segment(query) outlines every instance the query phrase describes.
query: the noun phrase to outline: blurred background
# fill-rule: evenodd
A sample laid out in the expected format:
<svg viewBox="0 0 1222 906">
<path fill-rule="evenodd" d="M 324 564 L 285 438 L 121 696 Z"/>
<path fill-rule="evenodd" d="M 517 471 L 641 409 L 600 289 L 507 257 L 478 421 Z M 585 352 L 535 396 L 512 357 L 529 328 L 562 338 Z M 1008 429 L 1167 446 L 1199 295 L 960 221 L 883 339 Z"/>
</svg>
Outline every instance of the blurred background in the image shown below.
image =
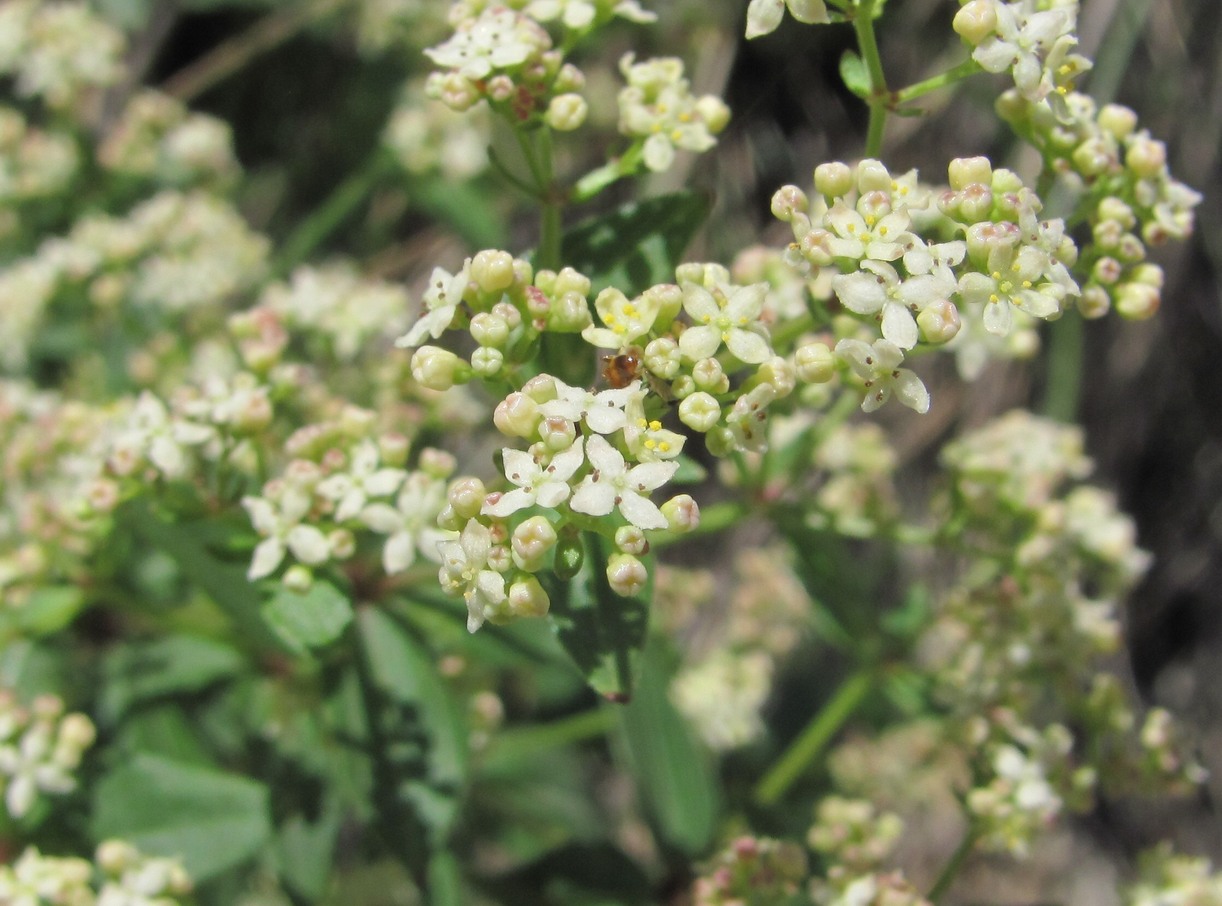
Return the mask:
<svg viewBox="0 0 1222 906">
<path fill-rule="evenodd" d="M 1138 110 L 1143 125 L 1166 142 L 1172 173 L 1205 194 L 1192 240 L 1157 252 L 1168 277 L 1159 316 L 1138 325 L 1112 317 L 1093 323 L 1047 325 L 1081 360 L 1079 389 L 1068 388 L 1104 483 L 1138 522 L 1140 544 L 1155 555 L 1152 568 L 1130 603 L 1127 631 L 1132 680 L 1145 701 L 1167 706 L 1199 729 L 1202 759 L 1213 775 L 1202 800 L 1164 812 L 1152 806 L 1109 804 L 1080 827 L 1080 853 L 1054 871 L 1094 864 L 1081 852 L 1135 851 L 1166 835 L 1187 851 L 1222 857 L 1222 835 L 1215 804 L 1222 793 L 1222 424 L 1222 304 L 1217 276 L 1222 259 L 1222 214 L 1218 206 L 1222 136 L 1222 5 L 1213 0 L 1083 0 L 1080 22 L 1083 49 L 1097 64 L 1081 86 L 1102 103 L 1114 100 Z M 480 218 L 477 198 L 461 211 L 408 170 L 387 174 L 378 163 L 384 127 L 401 102 L 404 82 L 427 73 L 426 61 L 407 48 L 445 35 L 442 0 L 365 0 L 356 16 L 342 1 L 271 3 L 208 0 L 98 0 L 134 34 L 132 58 L 146 81 L 232 123 L 239 160 L 250 175 L 241 205 L 252 224 L 303 255 L 355 255 L 373 272 L 417 285 L 434 264 L 454 267 L 473 246 L 498 244 L 519 253 L 534 243 L 528 222 L 508 210 Z M 716 151 L 654 180 L 658 192 L 693 178 L 715 199 L 714 230 L 699 237 L 689 257 L 726 261 L 748 244 L 789 238 L 768 212 L 768 198 L 782 183 L 808 184 L 815 163 L 857 157 L 864 142 L 865 110 L 839 83 L 836 65 L 853 38 L 847 26 L 811 29 L 788 20 L 771 36 L 748 43 L 741 37 L 745 0 L 659 0 L 660 28 L 646 30 L 649 52 L 684 56 L 697 92 L 722 92 L 735 116 Z M 894 173 L 916 167 L 931 180 L 941 180 L 951 157 L 984 154 L 1029 176 L 1036 161 L 990 111 L 1001 81 L 983 75 L 923 100 L 923 115 L 889 122 L 884 160 Z M 1045 354 L 1028 363 L 995 365 L 965 389 L 934 367 L 926 374 L 935 398 L 933 411 L 900 446 L 917 463 L 956 429 L 1019 404 L 1046 410 L 1068 396 Z M 948 0 L 891 0 L 881 38 L 890 84 L 907 85 L 964 58 L 949 25 L 958 4 Z M 643 32 L 626 28 L 589 53 L 614 58 Z M 608 79 L 606 104 L 592 104 L 595 116 L 614 117 L 613 86 Z M 572 148 L 567 166 L 583 171 L 582 148 Z M 355 27 L 335 28 L 337 16 Z"/>
</svg>

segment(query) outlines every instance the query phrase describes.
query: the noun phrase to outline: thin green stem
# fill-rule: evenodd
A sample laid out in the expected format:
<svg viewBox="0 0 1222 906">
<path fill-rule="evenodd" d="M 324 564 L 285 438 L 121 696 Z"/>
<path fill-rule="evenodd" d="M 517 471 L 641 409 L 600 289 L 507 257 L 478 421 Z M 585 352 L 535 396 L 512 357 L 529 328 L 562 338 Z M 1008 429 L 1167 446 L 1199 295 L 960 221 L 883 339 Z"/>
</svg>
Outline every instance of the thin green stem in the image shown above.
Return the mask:
<svg viewBox="0 0 1222 906">
<path fill-rule="evenodd" d="M 1047 375 L 1043 409 L 1046 416 L 1061 422 L 1076 423 L 1080 400 L 1084 334 L 1082 319 L 1075 312 L 1071 312 L 1050 325 L 1047 364 Z"/>
<path fill-rule="evenodd" d="M 846 679 L 798 737 L 757 784 L 754 791 L 754 798 L 759 804 L 767 806 L 776 804 L 828 745 L 835 734 L 855 712 L 874 686 L 874 672 L 872 668 L 863 668 Z"/>
<path fill-rule="evenodd" d="M 951 69 L 936 76 L 931 77 L 896 91 L 894 95 L 896 103 L 900 105 L 913 101 L 936 90 L 946 87 L 982 71 L 981 67 L 974 59 L 969 58 Z"/>
<path fill-rule="evenodd" d="M 497 735 L 489 750 L 491 756 L 509 758 L 529 755 L 604 736 L 618 724 L 618 714 L 611 707 L 598 707 L 543 724 L 510 729 L 504 731 Z"/>
<path fill-rule="evenodd" d="M 952 854 L 928 893 L 926 898 L 932 903 L 936 903 L 950 888 L 967 858 L 974 848 L 977 840 L 977 832 L 974 826 L 969 826 L 958 846 Z"/>
<path fill-rule="evenodd" d="M 875 35 L 873 16 L 875 0 L 861 0 L 852 19 L 863 61 L 866 65 L 871 87 L 869 98 L 869 121 L 865 153 L 867 157 L 877 158 L 881 155 L 884 129 L 891 98 L 887 86 L 880 53 Z"/>
<path fill-rule="evenodd" d="M 555 270 L 559 269 L 561 260 L 563 198 L 554 183 L 554 166 L 551 130 L 545 127 L 540 131 L 538 143 L 540 152 L 540 164 L 544 181 L 541 185 L 543 192 L 540 241 L 535 263 L 537 267 Z"/>
<path fill-rule="evenodd" d="M 362 204 L 392 167 L 392 159 L 379 148 L 373 152 L 362 166 L 337 186 L 321 205 L 305 218 L 282 244 L 272 266 L 273 274 L 284 276 L 307 258 L 343 225 L 350 215 Z"/>
</svg>

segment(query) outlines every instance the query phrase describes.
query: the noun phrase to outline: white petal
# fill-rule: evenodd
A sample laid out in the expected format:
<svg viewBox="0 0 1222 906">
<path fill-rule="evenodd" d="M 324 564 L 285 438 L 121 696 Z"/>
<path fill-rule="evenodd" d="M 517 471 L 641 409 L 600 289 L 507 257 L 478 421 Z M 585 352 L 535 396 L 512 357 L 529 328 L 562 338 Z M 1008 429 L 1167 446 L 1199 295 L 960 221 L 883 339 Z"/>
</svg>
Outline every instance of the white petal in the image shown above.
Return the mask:
<svg viewBox="0 0 1222 906">
<path fill-rule="evenodd" d="M 601 436 L 595 435 L 588 440 L 586 447 L 587 457 L 592 466 L 606 477 L 618 476 L 624 473 L 625 467 L 624 457 Z"/>
<path fill-rule="evenodd" d="M 654 134 L 647 139 L 644 145 L 643 159 L 647 167 L 654 172 L 661 172 L 670 168 L 674 158 L 674 148 L 670 141 L 662 134 Z"/>
<path fill-rule="evenodd" d="M 404 571 L 411 566 L 415 559 L 416 548 L 412 534 L 405 531 L 394 533 L 388 538 L 383 551 L 383 564 L 385 571 L 388 575 L 393 575 Z"/>
<path fill-rule="evenodd" d="M 502 448 L 502 456 L 506 477 L 515 485 L 523 487 L 531 483 L 539 474 L 539 467 L 531 455 L 523 451 L 512 448 Z"/>
<path fill-rule="evenodd" d="M 255 581 L 270 574 L 278 567 L 284 556 L 285 552 L 284 543 L 278 538 L 272 537 L 266 539 L 258 544 L 254 551 L 251 565 L 246 576 L 249 581 Z"/>
<path fill-rule="evenodd" d="M 287 536 L 286 541 L 288 548 L 296 559 L 309 565 L 316 565 L 324 562 L 330 558 L 330 548 L 325 535 L 317 527 L 309 525 L 297 525 L 290 530 Z"/>
<path fill-rule="evenodd" d="M 778 27 L 783 16 L 784 8 L 784 0 L 751 0 L 747 13 L 746 38 L 751 39 L 772 32 Z"/>
<path fill-rule="evenodd" d="M 677 462 L 665 462 L 660 461 L 639 464 L 630 470 L 626 478 L 626 483 L 635 490 L 641 489 L 652 490 L 659 488 L 673 477 L 679 466 Z"/>
<path fill-rule="evenodd" d="M 768 360 L 772 353 L 769 343 L 762 335 L 746 329 L 734 329 L 729 332 L 727 345 L 731 353 L 741 361 L 747 364 L 760 364 Z"/>
<path fill-rule="evenodd" d="M 915 373 L 907 369 L 900 369 L 898 376 L 894 380 L 894 392 L 900 402 L 919 413 L 924 414 L 930 409 L 930 398 L 927 388 Z"/>
<path fill-rule="evenodd" d="M 517 488 L 504 494 L 493 505 L 485 502 L 481 509 L 481 514 L 490 515 L 500 518 L 505 518 L 518 511 L 535 503 L 536 495 L 529 491 L 521 488 Z"/>
<path fill-rule="evenodd" d="M 885 338 L 903 349 L 910 349 L 915 346 L 918 340 L 918 332 L 917 325 L 910 311 L 899 303 L 888 303 L 883 309 L 882 333 Z"/>
<path fill-rule="evenodd" d="M 715 327 L 704 325 L 690 327 L 682 333 L 679 339 L 679 345 L 681 353 L 690 360 L 695 361 L 710 357 L 715 354 L 721 343 L 720 333 Z"/>
<path fill-rule="evenodd" d="M 668 523 L 658 506 L 647 498 L 636 494 L 629 493 L 622 495 L 619 507 L 621 514 L 632 524 L 642 529 L 662 529 L 667 527 Z"/>
<path fill-rule="evenodd" d="M 400 510 L 385 503 L 373 503 L 365 507 L 360 513 L 360 521 L 373 531 L 382 534 L 390 534 L 397 531 L 403 527 L 404 515 Z"/>
<path fill-rule="evenodd" d="M 548 481 L 537 489 L 535 502 L 541 507 L 554 508 L 569 497 L 571 489 L 568 484 L 562 481 Z"/>
<path fill-rule="evenodd" d="M 615 505 L 616 490 L 609 481 L 603 481 L 594 482 L 588 477 L 585 482 L 574 492 L 569 505 L 573 511 L 587 515 L 599 516 L 606 515 L 611 512 Z"/>
<path fill-rule="evenodd" d="M 1005 300 L 997 302 L 992 302 L 985 305 L 983 321 L 986 330 L 991 333 L 1004 336 L 1009 332 L 1012 321 L 1011 304 Z"/>
<path fill-rule="evenodd" d="M 788 0 L 788 4 L 791 14 L 797 21 L 807 24 L 825 23 L 830 21 L 827 9 L 824 0 Z"/>
<path fill-rule="evenodd" d="M 886 287 L 874 273 L 860 271 L 852 274 L 836 276 L 832 282 L 832 289 L 847 309 L 859 314 L 873 314 L 881 308 L 886 298 Z"/>
</svg>

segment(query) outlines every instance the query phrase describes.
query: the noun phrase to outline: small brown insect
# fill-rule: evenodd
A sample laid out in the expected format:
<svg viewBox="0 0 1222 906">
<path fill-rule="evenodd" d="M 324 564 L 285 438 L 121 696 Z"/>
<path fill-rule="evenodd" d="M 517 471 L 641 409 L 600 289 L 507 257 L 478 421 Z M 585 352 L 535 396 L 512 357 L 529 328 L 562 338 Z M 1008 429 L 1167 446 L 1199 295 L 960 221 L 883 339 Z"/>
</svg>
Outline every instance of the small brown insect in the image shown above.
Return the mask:
<svg viewBox="0 0 1222 906">
<path fill-rule="evenodd" d="M 602 377 L 612 389 L 623 389 L 639 378 L 643 354 L 639 348 L 631 347 L 615 356 L 604 356 Z"/>
</svg>

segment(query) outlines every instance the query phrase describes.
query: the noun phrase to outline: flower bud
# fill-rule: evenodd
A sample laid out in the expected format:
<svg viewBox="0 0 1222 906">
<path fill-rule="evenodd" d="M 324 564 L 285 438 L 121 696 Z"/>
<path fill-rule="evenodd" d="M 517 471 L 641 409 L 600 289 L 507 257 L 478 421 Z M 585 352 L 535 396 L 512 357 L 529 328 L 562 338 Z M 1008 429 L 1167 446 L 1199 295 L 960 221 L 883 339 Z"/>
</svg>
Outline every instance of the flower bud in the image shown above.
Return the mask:
<svg viewBox="0 0 1222 906">
<path fill-rule="evenodd" d="M 469 270 L 472 279 L 483 292 L 490 294 L 506 290 L 514 283 L 514 259 L 508 252 L 496 250 L 485 250 L 479 252 L 473 257 Z"/>
<path fill-rule="evenodd" d="M 533 576 L 527 576 L 510 586 L 508 593 L 509 609 L 513 616 L 522 618 L 541 617 L 547 614 L 550 607 L 550 598 L 537 579 Z"/>
<path fill-rule="evenodd" d="M 654 321 L 654 328 L 659 331 L 667 329 L 681 310 L 683 301 L 683 292 L 677 284 L 657 284 L 646 289 L 641 298 L 646 302 L 657 305 L 658 312 Z"/>
<path fill-rule="evenodd" d="M 1131 229 L 1137 224 L 1137 218 L 1132 208 L 1121 199 L 1115 196 L 1107 196 L 1100 201 L 1096 209 L 1098 220 L 1116 221 L 1125 229 Z"/>
<path fill-rule="evenodd" d="M 770 206 L 773 216 L 784 222 L 791 222 L 794 216 L 808 211 L 809 203 L 806 194 L 798 187 L 791 185 L 784 185 L 773 194 Z"/>
<path fill-rule="evenodd" d="M 492 378 L 500 373 L 504 365 L 504 353 L 499 349 L 480 345 L 471 355 L 471 366 L 474 373 L 484 378 Z"/>
<path fill-rule="evenodd" d="M 692 393 L 680 402 L 678 412 L 680 421 L 693 430 L 704 433 L 713 428 L 719 421 L 721 417 L 720 405 L 714 397 L 708 393 L 701 391 Z"/>
<path fill-rule="evenodd" d="M 555 296 L 547 318 L 548 329 L 552 331 L 572 333 L 579 332 L 592 325 L 593 321 L 587 298 L 578 292 L 569 291 Z"/>
<path fill-rule="evenodd" d="M 539 405 L 558 399 L 558 391 L 555 378 L 547 374 L 540 374 L 531 378 L 523 385 L 521 393 Z"/>
<path fill-rule="evenodd" d="M 438 391 L 448 390 L 456 383 L 464 382 L 469 376 L 470 370 L 466 363 L 453 353 L 435 346 L 423 346 L 416 350 L 412 358 L 412 375 L 418 384 L 427 389 Z"/>
<path fill-rule="evenodd" d="M 676 534 L 684 534 L 693 530 L 698 527 L 700 520 L 699 508 L 694 498 L 687 494 L 679 494 L 664 503 L 660 508 L 663 515 L 667 520 L 669 531 Z"/>
<path fill-rule="evenodd" d="M 955 32 L 971 45 L 976 46 L 996 31 L 998 21 L 995 0 L 971 0 L 958 11 L 951 24 Z"/>
<path fill-rule="evenodd" d="M 681 374 L 675 378 L 670 387 L 670 393 L 675 399 L 682 400 L 686 398 L 696 391 L 696 386 L 695 382 L 689 374 Z"/>
<path fill-rule="evenodd" d="M 487 490 L 481 479 L 471 476 L 466 476 L 453 481 L 447 489 L 447 500 L 456 517 L 464 522 L 474 518 L 479 515 L 487 495 Z"/>
<path fill-rule="evenodd" d="M 508 341 L 510 329 L 504 318 L 492 312 L 480 312 L 473 316 L 470 323 L 470 333 L 478 345 L 483 346 L 501 348 Z"/>
<path fill-rule="evenodd" d="M 992 182 L 992 168 L 990 160 L 986 157 L 977 156 L 968 158 L 959 158 L 952 160 L 948 167 L 948 181 L 952 189 L 959 191 L 966 189 L 969 185 L 979 184 L 990 186 Z"/>
<path fill-rule="evenodd" d="M 856 180 L 859 193 L 864 196 L 873 192 L 880 192 L 889 197 L 892 186 L 892 177 L 882 161 L 866 158 L 858 164 L 856 172 Z"/>
<path fill-rule="evenodd" d="M 427 447 L 421 450 L 418 465 L 420 470 L 426 475 L 435 479 L 446 479 L 457 469 L 457 461 L 453 454 L 446 451 L 431 447 Z M 401 464 L 384 455 L 383 459 L 389 465 Z"/>
<path fill-rule="evenodd" d="M 709 357 L 696 362 L 692 370 L 692 376 L 697 388 L 715 393 L 726 393 L 729 388 L 729 382 L 719 361 L 715 358 Z"/>
<path fill-rule="evenodd" d="M 1129 108 L 1116 104 L 1107 104 L 1099 112 L 1097 120 L 1099 126 L 1118 140 L 1122 140 L 1131 134 L 1136 128 L 1138 120 L 1137 114 Z"/>
<path fill-rule="evenodd" d="M 799 379 L 807 383 L 824 383 L 831 380 L 836 372 L 835 358 L 830 348 L 823 342 L 810 342 L 798 347 L 794 356 L 795 371 Z"/>
<path fill-rule="evenodd" d="M 402 467 L 406 462 L 410 447 L 410 440 L 400 432 L 389 432 L 378 436 L 376 442 L 380 462 L 389 467 Z M 431 452 L 434 454 L 442 452 L 431 448 L 427 448 L 421 452 L 422 465 L 426 455 Z"/>
<path fill-rule="evenodd" d="M 1095 319 L 1103 317 L 1111 309 L 1111 299 L 1109 293 L 1104 287 L 1097 284 L 1088 284 L 1083 288 L 1077 303 L 1078 310 L 1084 318 Z"/>
<path fill-rule="evenodd" d="M 581 90 L 585 84 L 585 77 L 583 72 L 577 67 L 571 63 L 566 62 L 560 67 L 552 84 L 552 90 L 559 92 L 572 92 Z"/>
<path fill-rule="evenodd" d="M 737 449 L 737 442 L 731 429 L 724 425 L 719 425 L 714 427 L 706 433 L 706 447 L 713 456 L 724 457 L 729 455 Z"/>
<path fill-rule="evenodd" d="M 486 90 L 489 97 L 494 101 L 503 102 L 509 100 L 513 95 L 515 91 L 515 85 L 512 79 L 506 74 L 498 74 L 489 79 L 486 84 Z"/>
<path fill-rule="evenodd" d="M 1104 256 L 1097 261 L 1092 269 L 1092 279 L 1103 286 L 1110 286 L 1118 282 L 1123 272 L 1122 264 L 1113 257 Z"/>
<path fill-rule="evenodd" d="M 667 336 L 654 339 L 644 348 L 643 363 L 648 371 L 663 380 L 671 380 L 677 375 L 681 366 L 681 356 L 677 342 L 673 337 Z"/>
<path fill-rule="evenodd" d="M 571 448 L 576 440 L 576 429 L 574 423 L 560 416 L 551 416 L 543 419 L 538 426 L 538 430 L 541 441 L 545 448 L 551 452 L 559 452 Z"/>
<path fill-rule="evenodd" d="M 287 569 L 282 578 L 282 583 L 285 588 L 299 594 L 303 594 L 309 591 L 313 583 L 313 572 L 307 566 L 300 564 L 295 564 Z"/>
<path fill-rule="evenodd" d="M 827 199 L 833 199 L 841 197 L 849 193 L 854 188 L 854 175 L 852 170 L 848 165 L 838 161 L 822 163 L 815 168 L 813 178 L 814 185 L 817 191 Z M 803 210 L 808 210 L 808 205 L 803 205 Z"/>
<path fill-rule="evenodd" d="M 341 528 L 331 531 L 327 536 L 327 542 L 333 557 L 337 559 L 347 559 L 355 553 L 356 547 L 356 541 L 353 532 L 347 529 Z"/>
<path fill-rule="evenodd" d="M 514 530 L 511 541 L 511 546 L 515 565 L 526 571 L 535 571 L 542 566 L 541 560 L 557 545 L 558 537 L 554 528 L 548 520 L 540 514 L 526 519 Z"/>
<path fill-rule="evenodd" d="M 614 593 L 623 597 L 633 597 L 643 592 L 648 582 L 648 573 L 643 563 L 636 557 L 630 554 L 616 553 L 609 558 L 606 573 L 609 586 Z"/>
<path fill-rule="evenodd" d="M 717 134 L 724 130 L 731 116 L 731 112 L 729 108 L 721 99 L 714 95 L 704 95 L 696 100 L 695 108 L 698 116 L 703 122 L 710 133 Z"/>
<path fill-rule="evenodd" d="M 1166 148 L 1162 142 L 1151 139 L 1143 134 L 1131 140 L 1127 145 L 1125 157 L 1125 167 L 1142 179 L 1156 176 L 1164 167 L 1166 163 Z"/>
<path fill-rule="evenodd" d="M 1131 320 L 1144 320 L 1153 316 L 1158 310 L 1161 300 L 1160 290 L 1155 287 L 1140 283 L 1128 283 L 1119 287 L 1115 293 L 1115 308 L 1121 316 Z"/>
<path fill-rule="evenodd" d="M 620 552 L 637 556 L 642 556 L 648 553 L 649 549 L 648 541 L 643 530 L 633 524 L 617 528 L 615 536 L 615 545 Z"/>
<path fill-rule="evenodd" d="M 565 93 L 553 97 L 544 116 L 544 120 L 551 128 L 561 132 L 567 132 L 576 130 L 585 122 L 588 112 L 588 105 L 586 101 L 581 95 L 573 93 Z"/>
<path fill-rule="evenodd" d="M 561 581 L 567 581 L 577 575 L 581 570 L 584 560 L 584 548 L 580 536 L 572 535 L 561 539 L 557 545 L 554 563 L 554 572 Z"/>
<path fill-rule="evenodd" d="M 540 417 L 538 403 L 524 392 L 512 392 L 494 410 L 493 420 L 496 427 L 506 436 L 528 438 L 534 436 Z"/>
<path fill-rule="evenodd" d="M 961 328 L 961 319 L 957 307 L 949 300 L 943 300 L 927 305 L 916 318 L 923 339 L 932 344 L 942 344 L 954 338 Z"/>
</svg>

